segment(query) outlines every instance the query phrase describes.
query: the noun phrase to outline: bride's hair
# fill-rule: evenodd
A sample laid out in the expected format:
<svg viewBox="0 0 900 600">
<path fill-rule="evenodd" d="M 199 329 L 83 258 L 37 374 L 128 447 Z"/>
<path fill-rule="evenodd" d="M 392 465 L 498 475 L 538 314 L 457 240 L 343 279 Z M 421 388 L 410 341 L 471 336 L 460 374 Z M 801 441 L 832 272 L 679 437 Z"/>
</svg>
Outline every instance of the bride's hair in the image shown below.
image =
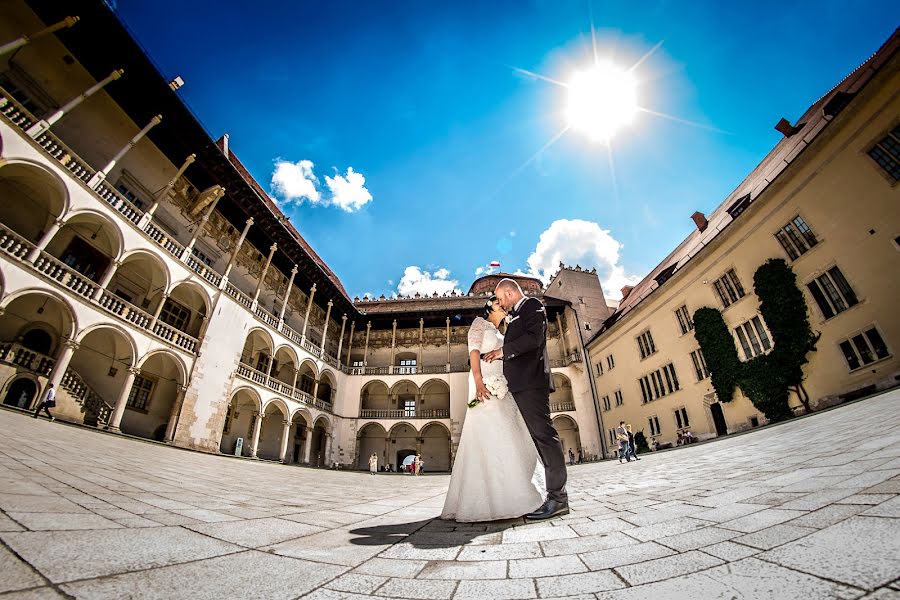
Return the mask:
<svg viewBox="0 0 900 600">
<path fill-rule="evenodd" d="M 492 294 L 487 300 L 483 309 L 483 314 L 481 315 L 485 320 L 489 320 L 489 316 L 493 310 L 493 303 L 497 300 L 497 296 Z"/>
</svg>

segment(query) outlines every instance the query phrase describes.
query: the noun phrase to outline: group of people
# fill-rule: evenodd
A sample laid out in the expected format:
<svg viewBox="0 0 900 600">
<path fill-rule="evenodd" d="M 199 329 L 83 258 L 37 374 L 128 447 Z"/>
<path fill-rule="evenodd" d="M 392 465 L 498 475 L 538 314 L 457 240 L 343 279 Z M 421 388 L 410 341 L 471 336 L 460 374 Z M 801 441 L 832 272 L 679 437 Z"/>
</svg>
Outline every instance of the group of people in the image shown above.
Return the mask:
<svg viewBox="0 0 900 600">
<path fill-rule="evenodd" d="M 689 430 L 687 430 L 683 432 L 678 432 L 678 436 L 676 442 L 676 446 L 684 445 L 698 441 L 692 434 Z"/>
<path fill-rule="evenodd" d="M 583 458 L 582 448 L 578 448 L 577 456 L 577 460 L 575 454 L 571 448 L 569 448 L 568 453 L 568 464 L 571 465 L 578 464 L 582 464 L 584 459 Z"/>
<path fill-rule="evenodd" d="M 637 450 L 634 436 L 631 424 L 627 424 L 621 420 L 619 425 L 615 431 L 616 438 L 618 442 L 618 459 L 621 464 L 623 459 L 627 462 L 634 460 L 641 460 L 637 456 Z"/>
<path fill-rule="evenodd" d="M 424 462 L 421 457 L 421 453 L 416 453 L 414 459 L 407 464 L 405 463 L 399 466 L 397 472 L 406 472 L 418 476 L 423 470 L 424 466 Z M 388 463 L 379 468 L 377 453 L 372 453 L 369 459 L 369 469 L 372 476 L 379 471 L 384 472 L 394 472 L 393 465 Z"/>
</svg>

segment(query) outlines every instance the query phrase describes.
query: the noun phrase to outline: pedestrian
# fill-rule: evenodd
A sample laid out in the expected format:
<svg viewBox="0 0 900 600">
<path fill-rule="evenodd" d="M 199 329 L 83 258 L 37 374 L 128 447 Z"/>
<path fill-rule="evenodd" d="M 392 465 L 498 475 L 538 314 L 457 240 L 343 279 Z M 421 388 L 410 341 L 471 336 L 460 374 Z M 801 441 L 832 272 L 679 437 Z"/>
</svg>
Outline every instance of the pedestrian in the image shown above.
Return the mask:
<svg viewBox="0 0 900 600">
<path fill-rule="evenodd" d="M 627 424 L 626 426 L 629 443 L 629 456 L 635 460 L 640 460 L 636 454 L 636 445 L 632 428 L 631 424 Z"/>
<path fill-rule="evenodd" d="M 577 462 L 578 464 L 582 464 L 583 462 L 583 452 L 581 448 L 579 448 L 577 458 Z"/>
<path fill-rule="evenodd" d="M 44 410 L 51 422 L 55 420 L 55 419 L 48 409 L 56 406 L 55 397 L 55 392 L 54 385 L 50 382 L 47 389 L 44 400 L 40 402 L 35 411 L 33 417 L 37 418 L 41 410 Z"/>
<path fill-rule="evenodd" d="M 622 462 L 623 458 L 630 462 L 630 457 L 628 457 L 628 452 L 629 446 L 627 429 L 624 421 L 620 421 L 619 426 L 615 429 L 615 433 L 618 444 L 618 454 L 619 462 Z"/>
<path fill-rule="evenodd" d="M 419 474 L 421 463 L 421 458 L 419 453 L 417 453 L 413 462 L 411 466 L 412 466 L 413 474 L 417 477 Z"/>
<path fill-rule="evenodd" d="M 376 453 L 373 453 L 369 459 L 369 468 L 371 475 L 375 475 L 378 469 L 378 458 Z"/>
<path fill-rule="evenodd" d="M 569 463 L 569 465 L 574 465 L 575 461 L 575 455 L 571 447 L 568 451 Z"/>
</svg>

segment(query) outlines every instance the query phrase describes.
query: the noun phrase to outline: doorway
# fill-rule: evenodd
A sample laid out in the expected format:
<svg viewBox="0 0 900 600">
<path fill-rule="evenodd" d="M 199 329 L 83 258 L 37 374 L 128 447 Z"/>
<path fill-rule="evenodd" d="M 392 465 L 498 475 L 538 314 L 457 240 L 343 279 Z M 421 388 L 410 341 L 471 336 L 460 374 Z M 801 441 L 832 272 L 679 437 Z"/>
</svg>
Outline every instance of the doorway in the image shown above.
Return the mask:
<svg viewBox="0 0 900 600">
<path fill-rule="evenodd" d="M 397 457 L 396 470 L 400 471 L 404 461 L 407 457 L 411 456 L 415 456 L 416 452 L 415 450 L 406 449 L 402 450 L 398 450 L 396 455 Z"/>
<path fill-rule="evenodd" d="M 27 409 L 31 404 L 37 392 L 37 386 L 32 380 L 25 378 L 21 378 L 11 384 L 4 399 L 3 404 L 10 406 Z"/>
<path fill-rule="evenodd" d="M 710 410 L 712 415 L 717 436 L 728 435 L 727 427 L 721 403 L 717 402 L 709 405 Z"/>
</svg>

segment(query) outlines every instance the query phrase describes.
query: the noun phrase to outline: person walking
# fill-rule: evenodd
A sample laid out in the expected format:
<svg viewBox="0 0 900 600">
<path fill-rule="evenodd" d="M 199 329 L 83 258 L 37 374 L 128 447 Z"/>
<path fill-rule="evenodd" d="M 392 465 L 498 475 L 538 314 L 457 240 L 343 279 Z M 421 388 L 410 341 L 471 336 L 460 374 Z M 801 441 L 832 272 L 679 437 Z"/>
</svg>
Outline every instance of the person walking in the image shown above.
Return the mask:
<svg viewBox="0 0 900 600">
<path fill-rule="evenodd" d="M 55 391 L 54 386 L 51 382 L 48 387 L 43 401 L 39 403 L 32 417 L 37 418 L 41 410 L 45 410 L 44 411 L 52 423 L 56 418 L 50 413 L 49 408 L 53 408 L 56 404 L 55 399 Z"/>
<path fill-rule="evenodd" d="M 417 453 L 414 460 L 412 465 L 413 467 L 413 472 L 415 476 L 419 476 L 421 465 L 421 458 L 419 453 Z"/>
<path fill-rule="evenodd" d="M 378 469 L 378 458 L 376 453 L 373 453 L 369 459 L 369 469 L 371 475 L 375 475 Z"/>
<path fill-rule="evenodd" d="M 620 421 L 619 426 L 615 429 L 615 433 L 618 444 L 618 457 L 620 464 L 624 458 L 630 463 L 630 458 L 628 455 L 629 446 L 628 437 L 628 432 L 624 421 Z"/>
<path fill-rule="evenodd" d="M 575 455 L 571 447 L 568 451 L 569 463 L 569 465 L 574 465 L 575 463 Z"/>
<path fill-rule="evenodd" d="M 626 427 L 628 439 L 629 446 L 629 450 L 628 455 L 635 460 L 640 460 L 636 454 L 636 444 L 631 424 L 627 424 Z"/>
<path fill-rule="evenodd" d="M 583 451 L 580 447 L 578 450 L 577 460 L 577 464 L 582 464 L 583 462 Z"/>
</svg>

